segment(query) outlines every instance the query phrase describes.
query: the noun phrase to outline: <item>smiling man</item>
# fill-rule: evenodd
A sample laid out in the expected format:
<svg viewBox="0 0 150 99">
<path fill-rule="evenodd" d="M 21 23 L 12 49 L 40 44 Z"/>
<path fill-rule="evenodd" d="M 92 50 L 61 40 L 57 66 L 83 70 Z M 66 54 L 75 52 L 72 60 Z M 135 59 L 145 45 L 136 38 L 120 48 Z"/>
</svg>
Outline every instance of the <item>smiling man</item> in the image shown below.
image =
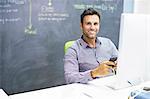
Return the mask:
<svg viewBox="0 0 150 99">
<path fill-rule="evenodd" d="M 117 57 L 118 53 L 118 52 L 115 45 L 112 42 L 112 41 L 107 38 L 101 37 L 97 37 L 97 33 L 99 32 L 100 27 L 101 17 L 99 13 L 94 9 L 92 8 L 87 8 L 89 9 L 85 9 L 83 13 L 81 15 L 81 20 L 80 25 L 82 32 L 82 37 L 77 40 L 74 43 L 67 51 L 64 57 L 64 71 L 65 75 L 66 83 L 86 83 L 91 80 L 97 78 L 113 75 L 115 73 L 113 72 L 116 67 L 116 63 L 108 60 L 113 57 Z"/>
</svg>

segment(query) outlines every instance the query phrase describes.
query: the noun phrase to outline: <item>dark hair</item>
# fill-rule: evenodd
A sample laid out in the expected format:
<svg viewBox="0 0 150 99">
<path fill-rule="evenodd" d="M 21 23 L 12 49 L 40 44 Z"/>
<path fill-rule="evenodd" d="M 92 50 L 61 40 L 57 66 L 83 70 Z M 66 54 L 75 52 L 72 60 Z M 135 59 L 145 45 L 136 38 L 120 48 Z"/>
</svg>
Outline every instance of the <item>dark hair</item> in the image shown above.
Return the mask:
<svg viewBox="0 0 150 99">
<path fill-rule="evenodd" d="M 90 15 L 96 15 L 100 18 L 98 19 L 102 19 L 100 17 L 100 13 L 96 11 L 96 10 L 92 8 L 87 8 L 89 9 L 85 9 L 83 13 L 81 14 L 81 18 L 80 22 L 83 23 L 83 20 L 85 16 Z"/>
</svg>

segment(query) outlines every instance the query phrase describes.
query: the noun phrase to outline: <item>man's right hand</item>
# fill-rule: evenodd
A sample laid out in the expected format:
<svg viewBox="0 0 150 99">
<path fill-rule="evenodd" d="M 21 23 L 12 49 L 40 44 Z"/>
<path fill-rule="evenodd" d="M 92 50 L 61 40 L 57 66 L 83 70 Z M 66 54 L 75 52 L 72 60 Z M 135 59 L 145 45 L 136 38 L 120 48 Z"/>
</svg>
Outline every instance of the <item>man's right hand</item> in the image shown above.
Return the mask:
<svg viewBox="0 0 150 99">
<path fill-rule="evenodd" d="M 110 61 L 105 61 L 103 62 L 96 68 L 91 71 L 91 75 L 93 79 L 94 78 L 101 76 L 105 76 L 111 73 L 112 73 L 112 69 L 115 68 L 116 68 L 116 64 L 114 62 Z"/>
</svg>

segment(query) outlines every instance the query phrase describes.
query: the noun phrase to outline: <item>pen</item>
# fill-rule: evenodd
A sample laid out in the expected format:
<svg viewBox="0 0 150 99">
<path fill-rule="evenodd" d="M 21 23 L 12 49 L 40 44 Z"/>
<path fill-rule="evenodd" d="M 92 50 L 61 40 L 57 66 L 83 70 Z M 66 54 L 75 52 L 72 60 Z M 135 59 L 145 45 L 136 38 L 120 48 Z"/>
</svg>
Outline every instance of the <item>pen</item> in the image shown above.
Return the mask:
<svg viewBox="0 0 150 99">
<path fill-rule="evenodd" d="M 94 98 L 92 96 L 88 94 L 83 92 L 84 95 L 92 99 Z"/>
<path fill-rule="evenodd" d="M 133 86 L 133 84 L 129 81 L 127 81 L 129 84 Z"/>
</svg>

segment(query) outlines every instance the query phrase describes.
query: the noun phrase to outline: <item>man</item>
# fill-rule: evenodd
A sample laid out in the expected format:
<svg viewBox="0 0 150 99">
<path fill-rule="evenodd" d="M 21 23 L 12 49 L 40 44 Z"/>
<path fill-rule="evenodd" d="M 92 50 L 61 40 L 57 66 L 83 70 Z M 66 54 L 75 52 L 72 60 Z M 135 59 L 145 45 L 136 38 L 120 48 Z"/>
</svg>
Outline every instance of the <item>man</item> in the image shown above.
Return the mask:
<svg viewBox="0 0 150 99">
<path fill-rule="evenodd" d="M 114 44 L 109 39 L 101 37 L 97 37 L 97 33 L 99 32 L 100 23 L 100 19 L 101 19 L 100 15 L 97 11 L 92 8 L 87 8 L 81 15 L 81 21 L 80 26 L 82 31 L 82 35 L 80 39 L 76 40 L 75 42 L 67 51 L 64 58 L 64 67 L 66 83 L 86 83 L 89 81 L 98 77 L 102 77 L 106 76 L 111 75 L 113 74 L 113 70 L 116 65 L 114 62 L 108 60 L 113 57 L 117 57 L 118 52 Z"/>
</svg>

